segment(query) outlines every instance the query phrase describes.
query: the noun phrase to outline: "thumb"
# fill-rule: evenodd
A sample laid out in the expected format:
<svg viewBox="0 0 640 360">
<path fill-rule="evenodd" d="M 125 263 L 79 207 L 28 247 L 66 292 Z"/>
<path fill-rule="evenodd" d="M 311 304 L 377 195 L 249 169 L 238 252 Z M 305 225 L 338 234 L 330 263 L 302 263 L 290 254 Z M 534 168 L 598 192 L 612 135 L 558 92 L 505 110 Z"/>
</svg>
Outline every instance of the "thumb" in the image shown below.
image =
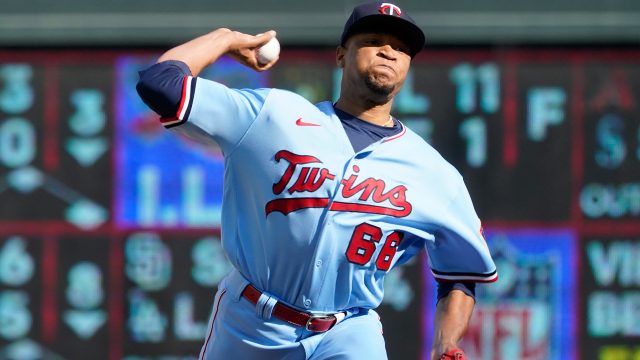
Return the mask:
<svg viewBox="0 0 640 360">
<path fill-rule="evenodd" d="M 272 39 L 276 37 L 276 32 L 272 30 L 271 30 L 264 33 L 256 35 L 253 39 L 254 44 L 251 44 L 257 47 L 257 46 L 261 46 L 266 44 L 267 43 Z"/>
</svg>

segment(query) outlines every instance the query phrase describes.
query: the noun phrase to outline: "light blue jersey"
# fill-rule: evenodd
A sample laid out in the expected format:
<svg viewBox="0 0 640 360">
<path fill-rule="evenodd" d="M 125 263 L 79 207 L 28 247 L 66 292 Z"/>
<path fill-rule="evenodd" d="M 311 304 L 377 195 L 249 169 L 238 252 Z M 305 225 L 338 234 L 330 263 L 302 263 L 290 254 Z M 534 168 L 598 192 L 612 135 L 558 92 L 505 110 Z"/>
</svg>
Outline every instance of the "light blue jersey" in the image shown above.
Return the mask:
<svg viewBox="0 0 640 360">
<path fill-rule="evenodd" d="M 186 77 L 181 105 L 177 118 L 161 120 L 166 127 L 200 141 L 219 145 L 225 157 L 224 191 L 222 213 L 222 245 L 231 263 L 255 287 L 296 308 L 318 314 L 357 308 L 374 309 L 383 301 L 383 276 L 392 268 L 402 264 L 425 248 L 434 277 L 439 280 L 489 282 L 497 280 L 497 273 L 482 234 L 480 221 L 475 212 L 467 190 L 459 173 L 419 136 L 406 128 L 398 135 L 380 140 L 355 154 L 330 101 L 314 105 L 296 94 L 278 89 L 236 90 L 208 80 Z"/>
</svg>

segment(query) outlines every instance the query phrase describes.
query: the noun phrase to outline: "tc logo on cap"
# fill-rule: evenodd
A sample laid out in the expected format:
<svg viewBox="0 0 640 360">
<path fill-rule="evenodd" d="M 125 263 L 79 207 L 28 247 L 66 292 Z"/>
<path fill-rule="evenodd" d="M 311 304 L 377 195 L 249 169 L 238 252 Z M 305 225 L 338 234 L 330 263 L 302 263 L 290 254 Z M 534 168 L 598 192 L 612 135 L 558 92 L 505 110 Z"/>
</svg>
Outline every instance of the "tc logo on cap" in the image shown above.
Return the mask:
<svg viewBox="0 0 640 360">
<path fill-rule="evenodd" d="M 394 11 L 395 11 L 395 15 L 399 17 L 401 16 L 401 9 L 397 6 L 393 4 L 389 3 L 382 3 L 380 10 L 381 13 L 389 15 L 394 15 Z M 389 13 L 385 12 L 386 9 L 389 9 Z"/>
</svg>

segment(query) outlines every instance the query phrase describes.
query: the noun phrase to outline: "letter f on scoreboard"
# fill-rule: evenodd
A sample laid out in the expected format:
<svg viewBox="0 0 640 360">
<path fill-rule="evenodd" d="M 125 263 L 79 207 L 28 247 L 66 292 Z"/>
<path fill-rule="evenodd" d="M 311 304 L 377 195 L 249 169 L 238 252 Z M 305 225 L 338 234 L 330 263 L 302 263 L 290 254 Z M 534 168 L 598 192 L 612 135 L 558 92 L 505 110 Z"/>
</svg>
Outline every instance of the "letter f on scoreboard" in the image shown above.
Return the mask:
<svg viewBox="0 0 640 360">
<path fill-rule="evenodd" d="M 564 90 L 560 88 L 531 88 L 528 93 L 527 135 L 533 141 L 539 142 L 544 140 L 547 135 L 547 130 L 550 125 L 559 125 L 563 122 L 565 115 L 563 108 L 566 102 L 566 95 Z"/>
</svg>

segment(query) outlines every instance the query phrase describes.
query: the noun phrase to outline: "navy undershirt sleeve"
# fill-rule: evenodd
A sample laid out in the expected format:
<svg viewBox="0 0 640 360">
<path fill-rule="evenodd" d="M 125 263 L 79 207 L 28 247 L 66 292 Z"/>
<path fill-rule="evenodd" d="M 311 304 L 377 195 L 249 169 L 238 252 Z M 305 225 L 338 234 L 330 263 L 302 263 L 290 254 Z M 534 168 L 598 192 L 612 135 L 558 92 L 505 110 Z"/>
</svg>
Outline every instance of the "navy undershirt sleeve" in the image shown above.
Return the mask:
<svg viewBox="0 0 640 360">
<path fill-rule="evenodd" d="M 463 291 L 467 295 L 471 297 L 475 300 L 475 293 L 476 283 L 472 282 L 449 282 L 437 281 L 437 299 L 438 301 L 442 298 L 449 294 L 452 290 L 458 290 Z"/>
<path fill-rule="evenodd" d="M 170 118 L 175 117 L 179 109 L 182 96 L 184 77 L 192 75 L 190 69 L 184 62 L 175 60 L 170 60 L 156 64 L 145 70 L 139 72 L 140 77 L 136 89 L 143 102 L 163 118 Z"/>
</svg>

